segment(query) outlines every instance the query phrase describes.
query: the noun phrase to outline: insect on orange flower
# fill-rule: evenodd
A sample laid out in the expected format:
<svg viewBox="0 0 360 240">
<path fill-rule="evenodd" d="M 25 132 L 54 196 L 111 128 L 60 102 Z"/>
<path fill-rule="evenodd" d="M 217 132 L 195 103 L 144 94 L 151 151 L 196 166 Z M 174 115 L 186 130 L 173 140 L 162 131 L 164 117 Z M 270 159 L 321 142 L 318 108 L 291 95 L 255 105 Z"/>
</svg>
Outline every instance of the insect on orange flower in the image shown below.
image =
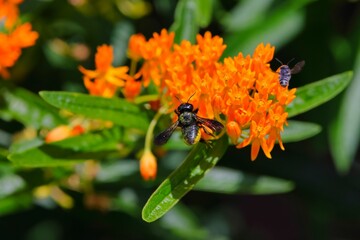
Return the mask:
<svg viewBox="0 0 360 240">
<path fill-rule="evenodd" d="M 197 115 L 198 109 L 194 109 L 193 105 L 188 102 L 195 93 L 188 99 L 187 103 L 181 103 L 175 111 L 179 119 L 174 123 L 167 129 L 155 137 L 154 142 L 155 144 L 160 145 L 165 144 L 168 140 L 176 128 L 179 127 L 182 129 L 182 133 L 185 141 L 188 145 L 192 145 L 198 143 L 201 139 L 201 134 L 200 129 L 203 129 L 206 134 L 213 136 L 218 133 L 221 132 L 224 127 L 221 123 L 215 120 L 200 117 Z"/>
<path fill-rule="evenodd" d="M 300 72 L 304 66 L 305 65 L 305 61 L 301 61 L 295 64 L 293 68 L 289 69 L 291 68 L 288 66 L 290 62 L 294 60 L 295 59 L 291 59 L 287 64 L 283 64 L 279 59 L 275 58 L 280 64 L 282 64 L 277 71 L 278 73 L 279 71 L 279 81 L 281 86 L 284 87 L 288 87 L 291 77 L 292 74 L 296 74 Z"/>
</svg>

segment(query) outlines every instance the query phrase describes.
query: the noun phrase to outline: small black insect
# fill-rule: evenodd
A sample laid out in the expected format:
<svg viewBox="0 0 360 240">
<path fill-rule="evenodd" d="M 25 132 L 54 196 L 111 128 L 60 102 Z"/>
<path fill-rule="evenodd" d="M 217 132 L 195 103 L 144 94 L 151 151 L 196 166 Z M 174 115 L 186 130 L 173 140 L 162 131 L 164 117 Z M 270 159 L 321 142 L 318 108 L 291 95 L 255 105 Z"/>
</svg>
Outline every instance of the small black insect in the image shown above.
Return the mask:
<svg viewBox="0 0 360 240">
<path fill-rule="evenodd" d="M 188 103 L 193 94 L 186 103 L 181 103 L 175 111 L 179 119 L 174 123 L 167 129 L 155 137 L 154 142 L 157 145 L 161 145 L 166 143 L 176 128 L 179 127 L 181 128 L 184 140 L 188 145 L 192 145 L 198 143 L 201 139 L 201 134 L 200 129 L 202 128 L 206 134 L 213 136 L 221 131 L 225 127 L 221 123 L 215 120 L 204 118 L 197 116 L 198 109 L 194 109 L 192 104 Z"/>
<path fill-rule="evenodd" d="M 280 60 L 276 58 L 275 59 L 281 64 L 282 64 L 278 69 L 277 72 L 279 72 L 279 80 L 280 84 L 282 87 L 286 87 L 289 86 L 290 78 L 291 80 L 291 75 L 294 74 L 298 73 L 301 71 L 305 64 L 305 61 L 301 61 L 295 64 L 293 68 L 289 69 L 291 68 L 287 65 L 294 59 L 290 60 L 287 64 L 283 64 Z"/>
</svg>

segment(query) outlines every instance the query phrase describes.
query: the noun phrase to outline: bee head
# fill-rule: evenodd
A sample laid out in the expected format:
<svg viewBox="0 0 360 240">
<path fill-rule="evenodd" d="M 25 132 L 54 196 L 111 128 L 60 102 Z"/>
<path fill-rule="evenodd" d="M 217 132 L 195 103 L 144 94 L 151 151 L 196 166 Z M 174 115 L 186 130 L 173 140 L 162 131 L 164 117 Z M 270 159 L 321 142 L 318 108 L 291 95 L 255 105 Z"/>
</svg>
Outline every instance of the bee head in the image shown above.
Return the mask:
<svg viewBox="0 0 360 240">
<path fill-rule="evenodd" d="M 181 113 L 186 112 L 192 112 L 193 110 L 193 105 L 189 103 L 183 103 L 181 104 L 180 104 L 177 110 L 179 110 L 177 111 Z"/>
</svg>

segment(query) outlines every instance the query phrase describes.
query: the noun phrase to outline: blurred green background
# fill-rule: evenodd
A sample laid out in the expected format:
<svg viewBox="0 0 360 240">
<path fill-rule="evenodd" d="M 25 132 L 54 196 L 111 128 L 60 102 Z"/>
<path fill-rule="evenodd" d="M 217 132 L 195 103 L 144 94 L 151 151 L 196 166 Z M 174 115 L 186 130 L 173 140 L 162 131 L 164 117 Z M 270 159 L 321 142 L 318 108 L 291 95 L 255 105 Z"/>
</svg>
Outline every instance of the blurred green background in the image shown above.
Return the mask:
<svg viewBox="0 0 360 240">
<path fill-rule="evenodd" d="M 96 0 L 41 1 L 33 0 L 23 2 L 20 10 L 24 18 L 30 21 L 40 36 L 35 46 L 25 50 L 21 58 L 11 71 L 13 83 L 36 93 L 42 90 L 57 90 L 85 92 L 78 66 L 82 65 L 89 69 L 94 67 L 94 55 L 97 46 L 105 43 L 112 44 L 115 50 L 114 65 L 128 64 L 126 53 L 128 37 L 134 33 L 142 33 L 148 38 L 163 28 L 176 30 L 181 24 L 187 24 L 190 40 L 193 32 L 203 32 L 207 30 L 222 37 L 227 45 L 225 56 L 235 56 L 239 51 L 249 55 L 259 42 L 269 42 L 277 47 L 275 56 L 285 63 L 293 58 L 306 61 L 306 67 L 290 81 L 293 88 L 348 70 L 354 70 L 354 79 L 348 90 L 329 102 L 307 113 L 300 115 L 295 119 L 319 123 L 323 128 L 322 132 L 314 137 L 305 141 L 285 144 L 286 152 L 275 147 L 271 161 L 261 155 L 254 163 L 250 161 L 249 148 L 239 150 L 231 147 L 217 166 L 244 171 L 255 176 L 263 175 L 290 180 L 295 187 L 292 192 L 264 195 L 242 193 L 224 194 L 193 190 L 172 210 L 161 219 L 150 224 L 141 220 L 141 209 L 152 192 L 166 175 L 179 164 L 186 154 L 180 151 L 171 151 L 165 162 L 160 161 L 158 181 L 152 182 L 143 182 L 138 172 L 138 163 L 133 160 L 105 165 L 95 179 L 96 203 L 102 202 L 101 194 L 112 196 L 110 210 L 104 212 L 98 205 L 84 204 L 84 194 L 67 189 L 63 190 L 74 199 L 74 207 L 65 210 L 49 200 L 34 201 L 24 190 L 30 186 L 38 186 L 44 173 L 42 169 L 31 170 L 23 169 L 18 175 L 6 174 L 10 171 L 5 159 L 1 154 L 0 181 L 0 229 L 1 239 L 55 240 L 60 239 L 272 239 L 360 239 L 360 175 L 358 141 L 360 120 L 356 116 L 343 119 L 344 113 L 357 113 L 360 99 L 360 5 L 358 1 L 260 0 L 206 0 L 177 1 L 173 0 Z M 0 120 L 1 138 L 0 146 L 8 147 L 12 135 L 25 128 L 20 122 Z M 70 170 L 58 168 L 52 174 L 57 177 L 65 176 Z M 340 134 L 347 130 L 353 133 L 353 138 L 341 140 Z M 351 147 L 347 157 L 341 157 L 341 150 Z M 274 61 L 270 64 L 274 70 L 280 65 Z"/>
</svg>

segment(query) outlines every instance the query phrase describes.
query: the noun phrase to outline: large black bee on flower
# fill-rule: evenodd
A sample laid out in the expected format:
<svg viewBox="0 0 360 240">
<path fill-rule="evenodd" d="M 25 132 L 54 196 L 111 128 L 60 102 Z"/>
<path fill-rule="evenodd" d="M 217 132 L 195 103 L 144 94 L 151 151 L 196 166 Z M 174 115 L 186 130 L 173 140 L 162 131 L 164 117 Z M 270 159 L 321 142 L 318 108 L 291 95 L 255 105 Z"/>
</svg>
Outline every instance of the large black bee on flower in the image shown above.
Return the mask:
<svg viewBox="0 0 360 240">
<path fill-rule="evenodd" d="M 291 77 L 292 74 L 295 74 L 300 72 L 304 66 L 305 65 L 305 61 L 301 61 L 295 64 L 293 68 L 290 69 L 290 67 L 288 65 L 293 59 L 288 62 L 287 64 L 283 64 L 280 60 L 276 58 L 276 59 L 281 65 L 278 70 L 279 74 L 279 81 L 281 86 L 283 87 L 287 87 L 289 84 Z"/>
<path fill-rule="evenodd" d="M 201 139 L 201 134 L 200 129 L 202 128 L 206 134 L 213 136 L 221 132 L 224 127 L 221 123 L 215 120 L 204 118 L 197 116 L 198 109 L 194 109 L 193 104 L 188 103 L 192 95 L 186 103 L 181 103 L 175 111 L 179 119 L 174 123 L 167 129 L 155 137 L 154 142 L 157 145 L 161 145 L 166 143 L 177 127 L 181 128 L 184 140 L 188 145 L 192 145 L 198 143 Z"/>
</svg>

